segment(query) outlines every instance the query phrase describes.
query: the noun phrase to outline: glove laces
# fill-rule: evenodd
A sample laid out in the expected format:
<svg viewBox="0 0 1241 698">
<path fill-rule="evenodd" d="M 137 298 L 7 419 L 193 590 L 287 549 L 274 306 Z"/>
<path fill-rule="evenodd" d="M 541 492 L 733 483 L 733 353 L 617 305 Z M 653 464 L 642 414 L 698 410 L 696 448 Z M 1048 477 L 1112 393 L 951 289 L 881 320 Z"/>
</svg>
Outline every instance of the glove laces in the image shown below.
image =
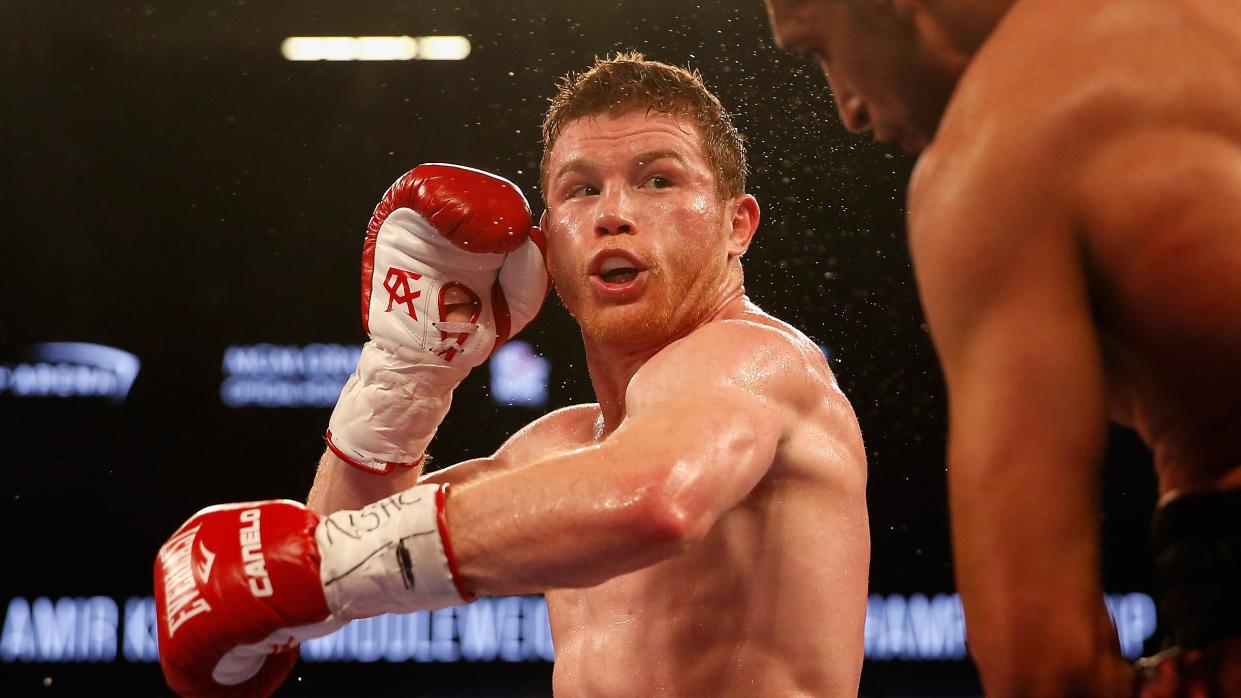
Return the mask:
<svg viewBox="0 0 1241 698">
<path fill-rule="evenodd" d="M 475 323 L 449 322 L 432 322 L 433 327 L 441 332 L 442 337 L 439 341 L 427 346 L 427 351 L 441 357 L 450 351 L 461 350 L 471 334 L 479 330 L 479 325 Z"/>
</svg>

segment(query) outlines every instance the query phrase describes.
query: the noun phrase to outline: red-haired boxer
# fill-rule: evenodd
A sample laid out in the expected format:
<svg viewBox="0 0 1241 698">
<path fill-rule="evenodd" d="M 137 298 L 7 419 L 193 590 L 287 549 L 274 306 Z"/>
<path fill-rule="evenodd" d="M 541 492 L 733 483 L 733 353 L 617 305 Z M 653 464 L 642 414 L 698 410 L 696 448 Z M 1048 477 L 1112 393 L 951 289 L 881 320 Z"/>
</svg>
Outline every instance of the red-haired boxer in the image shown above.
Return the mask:
<svg viewBox="0 0 1241 698">
<path fill-rule="evenodd" d="M 1135 428 L 1153 450 L 1162 498 L 1154 525 L 1160 623 L 1171 646 L 1161 677 L 1187 669 L 1181 689 L 1241 696 L 1241 3 L 1217 0 L 767 0 L 776 42 L 822 64 L 845 127 L 922 154 L 908 194 L 909 235 L 916 277 L 950 393 L 949 486 L 957 580 L 965 604 L 970 646 L 991 695 L 1126 695 L 1135 683 L 1135 670 L 1122 660 L 1103 600 L 1099 554 L 1100 471 L 1109 418 Z"/>
<path fill-rule="evenodd" d="M 693 72 L 624 54 L 564 80 L 545 121 L 542 178 L 550 271 L 561 299 L 581 327 L 591 380 L 599 402 L 561 409 L 519 431 L 492 456 L 452 466 L 413 483 L 419 469 L 372 467 L 342 445 L 335 426 L 309 502 L 324 518 L 289 503 L 270 503 L 198 515 L 174 541 L 187 540 L 196 526 L 219 525 L 228 541 L 245 525 L 238 513 L 269 506 L 276 521 L 306 517 L 270 538 L 296 558 L 301 578 L 284 586 L 298 611 L 241 631 L 200 622 L 219 659 L 194 666 L 193 686 L 224 693 L 226 685 L 275 687 L 291 661 L 291 654 L 265 655 L 309 635 L 299 625 L 456 603 L 475 596 L 546 592 L 557 656 L 553 688 L 561 695 L 666 695 L 671 696 L 856 695 L 861 668 L 869 554 L 864 452 L 855 417 L 816 344 L 746 300 L 740 259 L 758 227 L 759 205 L 745 190 L 744 148 L 724 109 Z M 416 463 L 426 442 L 419 438 L 406 448 L 369 448 L 376 462 Z M 249 577 L 237 572 L 221 583 L 244 610 L 252 603 Z M 423 413 L 416 390 L 379 414 Z M 360 508 L 383 492 L 397 493 Z"/>
</svg>

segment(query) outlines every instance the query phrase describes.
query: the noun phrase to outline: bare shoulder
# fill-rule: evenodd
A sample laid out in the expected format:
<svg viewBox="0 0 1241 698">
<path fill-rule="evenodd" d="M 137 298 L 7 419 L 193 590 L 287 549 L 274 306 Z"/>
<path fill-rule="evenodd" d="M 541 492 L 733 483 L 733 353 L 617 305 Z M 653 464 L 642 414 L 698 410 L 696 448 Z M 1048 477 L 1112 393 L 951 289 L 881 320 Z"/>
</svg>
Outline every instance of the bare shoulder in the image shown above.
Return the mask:
<svg viewBox="0 0 1241 698">
<path fill-rule="evenodd" d="M 1106 3 L 1083 3 L 1072 0 L 1029 0 L 1016 4 L 978 52 L 963 75 L 942 120 L 935 143 L 923 159 L 910 193 L 950 203 L 967 187 L 996 187 L 1020 181 L 1031 190 L 1054 193 L 1058 187 L 1074 185 L 1073 178 L 1096 153 L 1109 144 L 1147 131 L 1152 127 L 1202 129 L 1241 136 L 1241 125 L 1235 107 L 1241 95 L 1241 5 L 1200 0 L 1112 0 Z M 964 197 L 980 204 L 984 197 Z"/>
<path fill-rule="evenodd" d="M 779 477 L 790 476 L 831 484 L 836 491 L 861 492 L 865 487 L 866 459 L 860 428 L 854 411 L 845 394 L 841 391 L 820 347 L 796 329 L 749 304 L 744 312 L 732 318 L 710 322 L 665 348 L 643 366 L 630 384 L 625 405 L 631 416 L 670 402 L 710 416 L 718 430 L 723 423 L 743 423 L 749 428 L 766 430 L 778 446 L 770 470 Z"/>
<path fill-rule="evenodd" d="M 1040 246 L 1091 227 L 1103 206 L 1121 213 L 1167 202 L 1177 183 L 1209 180 L 1218 169 L 1206 155 L 1222 142 L 1241 143 L 1241 118 L 1234 107 L 1241 99 L 1241 10 L 1234 8 L 1220 14 L 1205 12 L 1208 0 L 1117 0 L 1107 3 L 1082 3 L 1071 0 L 1035 0 L 1016 4 L 964 73 L 934 142 L 919 162 L 909 190 L 909 238 L 919 275 L 940 275 L 954 285 L 964 272 L 975 272 L 988 284 L 1003 276 L 1014 260 L 1036 256 Z"/>
<path fill-rule="evenodd" d="M 506 441 L 496 452 L 495 458 L 508 462 L 519 463 L 546 457 L 549 452 L 574 448 L 591 443 L 595 438 L 597 420 L 600 414 L 599 406 L 594 402 L 561 408 L 541 417 L 522 428 Z"/>
<path fill-rule="evenodd" d="M 641 402 L 655 394 L 677 393 L 714 386 L 724 389 L 742 391 L 758 399 L 796 406 L 809 401 L 821 400 L 826 393 L 840 394 L 834 377 L 820 348 L 800 331 L 750 305 L 739 317 L 711 322 L 673 343 L 653 357 L 635 376 L 630 388 L 630 402 L 640 408 Z"/>
<path fill-rule="evenodd" d="M 1061 0 L 1035 0 L 1015 4 L 970 63 L 950 101 L 933 142 L 918 162 L 908 192 L 908 227 L 915 266 L 924 285 L 929 280 L 933 294 L 937 279 L 958 289 L 963 279 L 1000 284 L 1014 259 L 1035 254 L 1029 250 L 1054 235 L 1070 232 L 1078 214 L 1077 185 L 1084 163 L 1135 114 L 1135 102 L 1149 98 L 1149 82 L 1116 52 L 1132 51 L 1117 40 L 1104 12 L 1095 3 L 1072 3 Z"/>
</svg>

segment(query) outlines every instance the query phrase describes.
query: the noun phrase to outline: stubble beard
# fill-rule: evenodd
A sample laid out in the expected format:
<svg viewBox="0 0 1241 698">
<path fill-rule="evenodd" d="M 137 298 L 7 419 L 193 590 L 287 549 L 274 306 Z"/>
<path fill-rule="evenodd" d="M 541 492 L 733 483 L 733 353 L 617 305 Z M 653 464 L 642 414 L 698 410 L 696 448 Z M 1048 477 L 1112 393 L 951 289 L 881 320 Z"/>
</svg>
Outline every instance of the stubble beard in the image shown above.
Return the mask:
<svg viewBox="0 0 1241 698">
<path fill-rule="evenodd" d="M 586 340 L 598 345 L 626 347 L 642 347 L 659 343 L 675 335 L 678 304 L 674 297 L 675 291 L 666 287 L 667 275 L 657 266 L 644 272 L 653 275 L 647 281 L 647 292 L 636 301 L 621 306 L 601 304 L 597 305 L 587 284 L 580 284 L 569 292 L 558 286 L 557 291 L 562 303 L 577 322 Z"/>
<path fill-rule="evenodd" d="M 636 302 L 621 306 L 592 306 L 591 290 L 584 283 L 568 294 L 557 287 L 562 303 L 578 323 L 586 340 L 597 345 L 639 350 L 652 348 L 669 342 L 687 332 L 712 309 L 708 306 L 714 297 L 713 290 L 722 282 L 712 274 L 701 275 L 689 274 L 674 279 L 663 267 L 653 267 L 647 271 L 654 277 L 649 279 L 646 294 Z"/>
</svg>

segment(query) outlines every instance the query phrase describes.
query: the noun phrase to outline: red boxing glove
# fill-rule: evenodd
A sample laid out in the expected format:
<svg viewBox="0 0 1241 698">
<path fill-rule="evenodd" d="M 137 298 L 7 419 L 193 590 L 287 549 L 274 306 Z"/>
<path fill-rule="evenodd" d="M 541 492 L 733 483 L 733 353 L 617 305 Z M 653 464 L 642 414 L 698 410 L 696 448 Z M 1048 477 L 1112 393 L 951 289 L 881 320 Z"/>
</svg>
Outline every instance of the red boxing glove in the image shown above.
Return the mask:
<svg viewBox="0 0 1241 698">
<path fill-rule="evenodd" d="M 532 226 L 529 207 L 520 190 L 508 180 L 474 169 L 448 164 L 425 164 L 403 175 L 390 187 L 375 210 L 364 243 L 362 273 L 362 320 L 371 340 L 365 345 L 356 371 L 345 386 L 328 425 L 327 444 L 338 457 L 360 469 L 379 474 L 391 472 L 395 465 L 416 466 L 449 407 L 453 389 L 498 346 L 534 319 L 549 289 L 542 232 Z M 454 290 L 473 300 L 476 313 L 466 321 L 449 321 L 445 311 L 446 294 Z"/>
<path fill-rule="evenodd" d="M 320 517 L 295 502 L 277 501 L 226 505 L 203 510 L 190 519 L 161 548 L 155 564 L 155 594 L 161 666 L 170 687 L 181 696 L 246 696 L 269 695 L 280 685 L 297 660 L 296 633 L 272 639 L 276 630 L 318 624 L 330 618 L 320 576 L 320 559 L 314 533 Z M 323 635 L 340 626 L 329 622 L 323 629 L 306 636 Z"/>
<path fill-rule="evenodd" d="M 381 226 L 390 214 L 398 208 L 409 208 L 419 213 L 438 233 L 458 247 L 469 252 L 506 254 L 513 251 L 525 242 L 532 225 L 530 208 L 520 190 L 510 181 L 483 171 L 452 164 L 431 163 L 417 166 L 395 181 L 375 209 L 367 231 L 367 239 L 363 257 L 363 303 L 365 308 L 370 289 L 366 281 L 368 264 L 373 263 L 373 247 Z"/>
<path fill-rule="evenodd" d="M 461 603 L 474 598 L 457 571 L 446 529 L 447 485 L 417 485 L 356 510 L 342 510 L 323 517 L 291 500 L 258 502 L 209 507 L 192 516 L 160 549 L 155 566 L 155 593 L 160 660 L 168 685 L 181 696 L 266 696 L 277 690 L 297 660 L 297 644 L 333 632 L 349 620 L 393 612 L 431 610 Z"/>
<path fill-rule="evenodd" d="M 364 330 L 378 342 L 392 348 L 411 346 L 411 339 L 450 362 L 478 365 L 497 347 L 531 321 L 542 304 L 550 285 L 544 262 L 546 244 L 542 232 L 532 225 L 530 208 L 524 196 L 513 182 L 480 170 L 449 164 L 422 164 L 395 180 L 376 208 L 367 229 L 362 262 L 362 320 Z M 428 332 L 426 327 L 442 324 L 442 293 L 449 286 L 461 287 L 482 304 L 474 329 L 452 338 L 457 346 L 435 347 L 434 343 L 456 333 Z M 469 339 L 476 355 L 459 362 L 454 357 Z M 392 314 L 396 303 L 406 303 L 406 312 Z M 372 308 L 372 296 L 382 299 L 382 308 Z M 394 272 L 417 272 L 419 279 L 405 273 Z"/>
</svg>

